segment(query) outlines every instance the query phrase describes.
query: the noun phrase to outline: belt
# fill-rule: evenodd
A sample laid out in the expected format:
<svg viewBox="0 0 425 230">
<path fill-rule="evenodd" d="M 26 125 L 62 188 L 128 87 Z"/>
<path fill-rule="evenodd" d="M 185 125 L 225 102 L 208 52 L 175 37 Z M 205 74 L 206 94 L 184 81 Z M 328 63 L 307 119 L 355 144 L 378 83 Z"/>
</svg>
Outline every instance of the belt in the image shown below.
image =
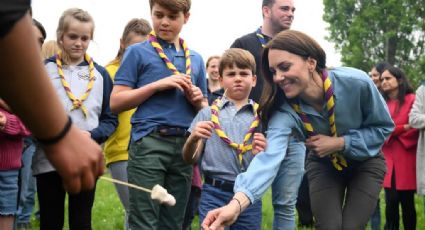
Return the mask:
<svg viewBox="0 0 425 230">
<path fill-rule="evenodd" d="M 187 137 L 189 133 L 185 128 L 170 126 L 164 126 L 160 125 L 162 126 L 157 126 L 154 130 L 154 132 L 158 133 L 161 136 L 174 136 L 183 137 Z"/>
<path fill-rule="evenodd" d="M 220 189 L 227 192 L 232 192 L 233 194 L 234 182 L 222 180 L 212 178 L 208 176 L 204 176 L 204 183 L 208 184 L 212 186 Z"/>
</svg>

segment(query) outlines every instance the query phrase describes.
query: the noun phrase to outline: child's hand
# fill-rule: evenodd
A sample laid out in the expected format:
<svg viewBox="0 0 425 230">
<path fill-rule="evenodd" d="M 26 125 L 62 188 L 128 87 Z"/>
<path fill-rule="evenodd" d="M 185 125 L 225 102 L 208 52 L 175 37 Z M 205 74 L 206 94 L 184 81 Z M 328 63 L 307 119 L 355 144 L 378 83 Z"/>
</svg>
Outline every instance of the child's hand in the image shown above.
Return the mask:
<svg viewBox="0 0 425 230">
<path fill-rule="evenodd" d="M 5 114 L 0 111 L 0 130 L 3 130 L 5 127 L 7 120 L 7 118 Z"/>
<path fill-rule="evenodd" d="M 253 145 L 252 152 L 254 155 L 260 152 L 265 150 L 267 143 L 265 136 L 261 133 L 254 133 L 253 138 Z"/>
<path fill-rule="evenodd" d="M 197 123 L 195 127 L 192 131 L 192 134 L 195 139 L 198 140 L 202 138 L 206 139 L 211 137 L 212 133 L 213 127 L 214 126 L 212 121 L 201 121 Z"/>
<path fill-rule="evenodd" d="M 159 91 L 167 90 L 169 89 L 176 88 L 182 91 L 183 92 L 189 91 L 191 88 L 191 82 L 190 78 L 186 77 L 186 75 L 171 75 L 155 82 L 156 90 Z"/>
<path fill-rule="evenodd" d="M 186 90 L 185 93 L 185 95 L 187 99 L 191 104 L 197 108 L 200 108 L 204 99 L 202 92 L 198 86 L 192 85 L 190 90 Z"/>
</svg>

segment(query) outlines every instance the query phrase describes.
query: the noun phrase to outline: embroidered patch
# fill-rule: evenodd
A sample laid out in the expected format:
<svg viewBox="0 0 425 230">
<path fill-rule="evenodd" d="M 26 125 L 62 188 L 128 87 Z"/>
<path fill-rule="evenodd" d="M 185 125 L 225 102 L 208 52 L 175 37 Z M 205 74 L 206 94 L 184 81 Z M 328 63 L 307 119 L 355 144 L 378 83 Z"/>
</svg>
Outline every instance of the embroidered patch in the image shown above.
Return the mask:
<svg viewBox="0 0 425 230">
<path fill-rule="evenodd" d="M 89 73 L 85 70 L 81 69 L 83 70 L 79 70 L 77 73 L 77 75 L 79 79 L 89 81 L 90 77 Z M 94 81 L 96 81 L 96 76 L 94 76 Z"/>
</svg>

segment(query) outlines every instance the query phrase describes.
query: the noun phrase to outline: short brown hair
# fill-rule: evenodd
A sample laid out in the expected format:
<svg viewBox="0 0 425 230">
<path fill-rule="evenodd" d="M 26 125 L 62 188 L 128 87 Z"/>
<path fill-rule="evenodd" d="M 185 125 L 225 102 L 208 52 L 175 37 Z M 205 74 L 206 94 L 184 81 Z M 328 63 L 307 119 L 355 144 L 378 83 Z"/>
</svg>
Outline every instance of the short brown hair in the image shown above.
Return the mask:
<svg viewBox="0 0 425 230">
<path fill-rule="evenodd" d="M 210 63 L 212 60 L 216 59 L 220 60 L 220 56 L 218 55 L 212 55 L 214 56 L 210 56 L 207 60 L 206 64 L 206 68 L 208 68 Z"/>
<path fill-rule="evenodd" d="M 155 3 L 165 8 L 170 11 L 175 13 L 179 12 L 183 12 L 185 14 L 189 12 L 190 10 L 191 4 L 191 0 L 149 0 L 150 6 L 151 11 Z"/>
<path fill-rule="evenodd" d="M 224 68 L 230 68 L 234 67 L 234 65 L 239 68 L 243 69 L 247 68 L 251 70 L 252 74 L 255 75 L 256 69 L 256 65 L 255 60 L 252 54 L 249 52 L 245 50 L 238 48 L 230 48 L 224 52 L 220 59 L 219 68 L 219 75 L 222 76 Z"/>
</svg>

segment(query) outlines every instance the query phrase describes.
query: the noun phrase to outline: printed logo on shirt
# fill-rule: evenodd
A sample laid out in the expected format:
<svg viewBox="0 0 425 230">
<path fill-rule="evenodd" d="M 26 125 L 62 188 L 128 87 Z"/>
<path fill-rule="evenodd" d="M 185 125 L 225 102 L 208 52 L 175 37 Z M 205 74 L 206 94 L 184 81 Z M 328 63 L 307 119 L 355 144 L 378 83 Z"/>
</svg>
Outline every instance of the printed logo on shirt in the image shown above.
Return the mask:
<svg viewBox="0 0 425 230">
<path fill-rule="evenodd" d="M 77 73 L 78 78 L 81 80 L 89 81 L 89 72 L 86 72 L 88 71 L 81 69 L 83 70 L 79 70 Z M 96 76 L 94 76 L 94 80 L 96 81 Z"/>
</svg>

